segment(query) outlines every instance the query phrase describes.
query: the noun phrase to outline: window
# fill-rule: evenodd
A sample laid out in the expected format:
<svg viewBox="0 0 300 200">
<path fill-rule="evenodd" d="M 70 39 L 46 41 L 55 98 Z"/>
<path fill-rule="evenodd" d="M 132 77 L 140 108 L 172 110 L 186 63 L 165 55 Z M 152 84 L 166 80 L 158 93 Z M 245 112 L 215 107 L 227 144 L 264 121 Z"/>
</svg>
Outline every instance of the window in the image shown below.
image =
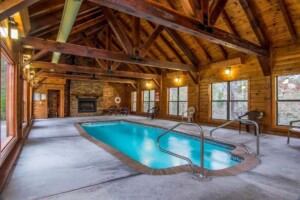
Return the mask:
<svg viewBox="0 0 300 200">
<path fill-rule="evenodd" d="M 212 102 L 211 108 L 212 110 L 212 118 L 215 119 L 222 119 L 227 120 L 234 119 L 248 111 L 248 81 L 244 80 L 240 80 L 242 81 L 223 82 L 219 83 L 213 83 L 211 88 L 212 90 L 212 98 L 211 96 Z"/>
<path fill-rule="evenodd" d="M 276 77 L 277 83 L 277 125 L 289 125 L 289 122 L 294 120 L 298 120 L 299 119 L 300 107 L 300 74 L 296 75 L 282 76 Z"/>
<path fill-rule="evenodd" d="M 137 98 L 137 92 L 131 92 L 131 110 L 132 112 L 136 112 Z"/>
<path fill-rule="evenodd" d="M 15 100 L 15 88 L 14 69 L 12 63 L 8 58 L 4 52 L 1 52 L 1 81 L 0 112 L 1 138 L 1 150 L 5 147 L 12 137 L 14 132 L 14 127 L 15 119 L 14 121 L 15 113 L 15 104 L 14 106 Z"/>
<path fill-rule="evenodd" d="M 153 107 L 154 107 L 155 103 L 154 101 L 155 91 L 153 90 L 147 90 L 143 91 L 143 111 L 146 112 Z"/>
<path fill-rule="evenodd" d="M 187 103 L 188 95 L 188 88 L 186 87 L 177 87 L 175 88 L 169 88 L 169 109 L 169 115 L 181 115 L 182 113 L 183 112 L 187 110 L 188 102 Z"/>
</svg>

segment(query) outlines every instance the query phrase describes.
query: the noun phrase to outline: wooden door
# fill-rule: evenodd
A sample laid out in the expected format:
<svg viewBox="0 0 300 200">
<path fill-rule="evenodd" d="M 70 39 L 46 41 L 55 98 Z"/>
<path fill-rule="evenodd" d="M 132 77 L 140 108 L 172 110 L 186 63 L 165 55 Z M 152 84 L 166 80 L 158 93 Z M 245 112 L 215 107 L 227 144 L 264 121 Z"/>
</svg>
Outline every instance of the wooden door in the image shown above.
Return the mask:
<svg viewBox="0 0 300 200">
<path fill-rule="evenodd" d="M 48 90 L 48 118 L 60 117 L 59 116 L 59 107 L 60 97 L 60 93 L 59 95 L 60 91 L 58 90 Z"/>
</svg>

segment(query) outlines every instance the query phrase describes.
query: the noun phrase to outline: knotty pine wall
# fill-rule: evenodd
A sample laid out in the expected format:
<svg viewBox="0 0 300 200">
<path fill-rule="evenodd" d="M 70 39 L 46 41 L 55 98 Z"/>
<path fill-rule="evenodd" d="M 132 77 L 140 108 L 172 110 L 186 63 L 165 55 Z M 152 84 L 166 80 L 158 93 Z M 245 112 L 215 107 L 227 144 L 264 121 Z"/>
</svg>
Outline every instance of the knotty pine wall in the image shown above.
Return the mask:
<svg viewBox="0 0 300 200">
<path fill-rule="evenodd" d="M 300 44 L 294 44 L 283 47 L 271 49 L 271 59 L 273 63 L 272 76 L 264 76 L 258 61 L 256 57 L 251 55 L 246 55 L 242 56 L 243 64 L 231 66 L 232 75 L 226 75 L 224 72 L 227 66 L 221 66 L 218 64 L 213 64 L 206 66 L 201 66 L 199 74 L 199 85 L 195 84 L 188 74 L 184 72 L 176 72 L 168 73 L 163 75 L 161 88 L 157 87 L 152 81 L 143 80 L 138 82 L 137 115 L 145 115 L 141 111 L 142 105 L 141 94 L 144 89 L 155 89 L 156 92 L 160 92 L 160 101 L 155 103 L 160 107 L 159 117 L 175 120 L 181 120 L 181 118 L 168 115 L 168 87 L 184 86 L 188 86 L 188 106 L 196 106 L 196 121 L 200 123 L 216 126 L 227 122 L 223 120 L 215 120 L 211 119 L 210 90 L 211 83 L 227 81 L 242 80 L 248 80 L 249 87 L 248 106 L 248 110 L 258 110 L 264 112 L 264 117 L 261 122 L 262 131 L 269 133 L 286 135 L 287 131 L 287 127 L 280 127 L 276 126 L 276 101 L 275 78 L 280 75 L 285 75 L 300 74 Z M 136 90 L 132 87 L 126 87 L 126 104 L 130 106 L 131 100 L 130 92 L 135 91 Z M 180 78 L 179 84 L 174 81 L 177 76 Z M 151 83 L 150 87 L 145 86 L 147 82 Z"/>
</svg>

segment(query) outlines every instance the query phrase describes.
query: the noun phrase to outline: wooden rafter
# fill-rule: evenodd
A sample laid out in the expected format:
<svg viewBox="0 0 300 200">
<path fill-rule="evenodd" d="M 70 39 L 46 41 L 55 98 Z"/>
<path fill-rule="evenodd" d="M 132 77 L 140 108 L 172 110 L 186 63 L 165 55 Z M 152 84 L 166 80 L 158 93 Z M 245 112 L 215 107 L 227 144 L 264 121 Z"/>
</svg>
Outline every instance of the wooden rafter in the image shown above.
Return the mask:
<svg viewBox="0 0 300 200">
<path fill-rule="evenodd" d="M 201 42 L 199 38 L 195 37 L 193 37 L 194 40 L 201 49 L 203 52 L 205 56 L 205 58 L 206 58 L 208 62 L 212 62 L 212 57 L 211 57 L 206 49 L 207 48 L 204 48 L 202 43 Z"/>
<path fill-rule="evenodd" d="M 201 22 L 202 20 L 202 16 L 203 18 L 201 10 L 201 1 L 197 0 L 180 0 L 182 6 L 185 12 L 188 16 L 191 16 L 196 18 L 200 20 Z"/>
<path fill-rule="evenodd" d="M 79 66 L 64 64 L 58 64 L 54 63 L 37 61 L 32 63 L 32 69 L 39 69 L 56 70 L 54 71 L 61 70 L 71 72 L 100 75 L 102 76 L 119 77 L 135 78 L 148 79 L 159 79 L 160 75 L 155 74 L 141 73 L 136 72 L 118 71 L 109 71 L 100 69 L 96 67 Z"/>
<path fill-rule="evenodd" d="M 106 50 L 107 50 L 111 51 L 112 49 L 112 38 L 113 34 L 112 36 L 112 31 L 110 27 L 108 25 L 106 28 L 106 40 L 105 45 L 106 43 L 105 47 L 106 45 Z M 112 61 L 111 63 L 111 61 L 107 61 L 108 69 L 111 70 Z"/>
<path fill-rule="evenodd" d="M 154 30 L 150 35 L 141 48 L 140 55 L 142 57 L 144 57 L 150 49 L 151 47 L 154 43 L 157 38 L 164 29 L 163 26 L 157 26 Z"/>
<path fill-rule="evenodd" d="M 230 18 L 225 10 L 226 9 L 224 9 L 221 14 L 223 18 L 224 21 L 231 32 L 233 34 L 239 37 L 241 36 L 239 34 L 235 27 Z"/>
<path fill-rule="evenodd" d="M 205 25 L 198 20 L 181 14 L 156 2 L 146 0 L 142 0 L 138 1 L 132 0 L 90 0 L 95 3 L 115 9 L 129 14 L 134 16 L 142 18 L 170 28 L 203 38 L 209 40 L 214 43 L 220 44 L 243 52 L 263 56 L 269 56 L 269 52 L 268 50 L 253 43 L 243 39 L 235 36 L 222 30 L 212 27 L 207 28 Z"/>
<path fill-rule="evenodd" d="M 259 42 L 263 47 L 268 48 L 270 47 L 270 41 L 268 36 L 265 30 L 266 30 L 263 26 L 262 21 L 261 23 L 261 18 L 258 17 L 256 13 L 257 13 L 252 0 L 239 0 L 240 3 L 246 15 L 255 34 Z"/>
<path fill-rule="evenodd" d="M 23 63 L 23 67 L 26 67 L 24 66 L 28 65 L 34 61 L 35 61 L 41 58 L 47 54 L 48 52 L 48 50 L 44 49 L 42 49 L 42 50 L 34 55 L 27 61 Z"/>
<path fill-rule="evenodd" d="M 29 81 L 31 81 L 35 79 L 37 77 L 46 70 L 44 69 L 42 69 L 40 70 L 32 76 L 32 79 L 31 77 Z"/>
<path fill-rule="evenodd" d="M 102 10 L 108 22 L 108 23 L 119 41 L 121 44 L 126 53 L 130 55 L 134 55 L 134 52 L 133 47 L 129 39 L 123 31 L 117 19 L 111 9 L 103 7 L 102 6 Z"/>
<path fill-rule="evenodd" d="M 277 0 L 281 9 L 283 15 L 287 26 L 293 42 L 296 42 L 297 40 L 297 34 L 293 25 L 285 3 L 284 0 Z"/>
<path fill-rule="evenodd" d="M 183 52 L 194 65 L 194 66 L 198 68 L 199 63 L 200 63 L 197 57 L 194 55 L 183 41 L 179 34 L 174 30 L 169 28 L 164 29 L 167 31 L 170 36 L 175 42 Z"/>
<path fill-rule="evenodd" d="M 227 2 L 227 0 L 214 0 L 209 8 L 209 23 L 210 25 L 214 25 L 224 9 L 225 6 Z"/>
<path fill-rule="evenodd" d="M 127 79 L 113 78 L 101 77 L 93 75 L 73 75 L 69 74 L 53 73 L 43 73 L 39 76 L 42 77 L 49 77 L 60 78 L 76 80 L 97 80 L 103 82 L 119 83 L 128 84 L 136 84 L 136 82 L 135 80 Z"/>
<path fill-rule="evenodd" d="M 141 30 L 140 18 L 134 17 L 133 18 L 133 27 L 132 38 L 134 50 L 134 55 L 135 57 L 139 57 L 140 51 L 140 28 Z"/>
<path fill-rule="evenodd" d="M 5 20 L 3 19 L 8 18 L 19 11 L 39 1 L 40 0 L 7 0 L 1 3 L 0 4 L 0 21 Z"/>
<path fill-rule="evenodd" d="M 61 16 L 59 14 L 58 18 L 60 18 L 53 21 L 53 19 L 56 19 L 52 16 L 51 15 L 49 16 L 45 16 L 44 18 L 40 18 L 36 20 L 34 20 L 32 24 L 32 28 L 29 35 L 39 37 L 53 32 L 57 33 L 58 30 L 60 25 L 60 19 Z M 89 18 L 96 15 L 100 16 L 101 14 L 101 10 L 100 12 L 99 7 L 95 7 L 97 8 L 91 8 L 86 10 L 79 13 L 77 18 L 76 18 L 75 22 L 76 26 L 79 22 L 85 21 L 84 22 Z"/>
<path fill-rule="evenodd" d="M 95 47 L 92 41 L 87 37 L 83 34 L 82 33 L 81 37 L 84 43 L 87 47 L 93 47 L 93 48 Z M 105 61 L 97 58 L 95 58 L 95 60 L 99 66 L 103 69 L 107 69 L 107 65 Z"/>
<path fill-rule="evenodd" d="M 120 62 L 136 64 L 146 66 L 156 67 L 160 68 L 180 70 L 187 71 L 197 71 L 197 68 L 191 65 L 171 62 L 160 60 L 146 58 L 136 59 L 128 55 L 118 52 L 109 51 L 101 49 L 94 48 L 78 45 L 66 43 L 57 42 L 57 41 L 41 39 L 41 38 L 28 37 L 26 38 L 20 38 L 25 48 L 46 49 L 50 52 L 59 52 L 64 54 L 68 54 L 87 57 L 96 58 Z"/>
</svg>

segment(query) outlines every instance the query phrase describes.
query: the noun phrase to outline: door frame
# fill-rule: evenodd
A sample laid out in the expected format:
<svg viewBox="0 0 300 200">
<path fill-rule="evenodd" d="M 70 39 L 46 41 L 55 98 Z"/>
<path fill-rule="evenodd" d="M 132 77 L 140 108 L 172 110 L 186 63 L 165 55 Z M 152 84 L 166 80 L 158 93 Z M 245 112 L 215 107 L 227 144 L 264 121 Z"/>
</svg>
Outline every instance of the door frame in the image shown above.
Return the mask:
<svg viewBox="0 0 300 200">
<path fill-rule="evenodd" d="M 45 118 L 49 118 L 48 115 L 48 91 L 50 90 L 54 90 L 59 91 L 60 98 L 59 99 L 59 106 L 60 104 L 58 112 L 58 118 L 64 118 L 64 89 L 60 88 L 47 88 L 46 92 L 47 91 L 46 95 L 47 93 L 46 104 L 46 109 L 47 117 Z"/>
</svg>

